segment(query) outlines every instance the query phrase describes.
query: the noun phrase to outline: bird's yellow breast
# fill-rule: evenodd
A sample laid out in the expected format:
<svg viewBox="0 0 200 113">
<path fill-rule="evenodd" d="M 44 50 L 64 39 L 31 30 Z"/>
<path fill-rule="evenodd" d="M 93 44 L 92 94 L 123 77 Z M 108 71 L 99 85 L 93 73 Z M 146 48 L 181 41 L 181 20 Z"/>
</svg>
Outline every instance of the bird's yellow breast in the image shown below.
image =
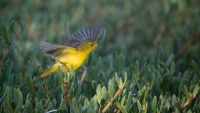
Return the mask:
<svg viewBox="0 0 200 113">
<path fill-rule="evenodd" d="M 67 53 L 63 55 L 56 58 L 57 63 L 59 63 L 59 65 L 63 71 L 69 72 L 72 65 L 74 69 L 75 70 L 81 66 L 87 58 L 89 54 L 90 53 L 83 51 L 85 52 L 77 50 L 74 50 L 69 53 Z"/>
</svg>

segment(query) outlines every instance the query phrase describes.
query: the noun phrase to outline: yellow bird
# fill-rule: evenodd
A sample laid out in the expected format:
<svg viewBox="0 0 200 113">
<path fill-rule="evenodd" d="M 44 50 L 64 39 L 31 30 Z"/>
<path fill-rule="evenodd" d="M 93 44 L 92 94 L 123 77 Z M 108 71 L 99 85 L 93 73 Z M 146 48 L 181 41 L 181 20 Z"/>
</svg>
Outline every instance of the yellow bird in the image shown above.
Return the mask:
<svg viewBox="0 0 200 113">
<path fill-rule="evenodd" d="M 52 44 L 45 42 L 41 42 L 40 46 L 44 53 L 51 55 L 55 60 L 56 62 L 54 65 L 40 73 L 38 77 L 43 78 L 57 71 L 59 66 L 61 70 L 65 72 L 69 72 L 70 71 L 70 67 L 73 66 L 75 70 L 81 66 L 87 58 L 90 53 L 98 47 L 97 43 L 94 42 L 100 37 L 100 36 L 103 32 L 103 29 L 99 27 L 92 26 L 92 27 L 85 28 L 76 32 L 76 33 L 72 35 L 72 37 L 64 44 L 66 45 Z"/>
</svg>

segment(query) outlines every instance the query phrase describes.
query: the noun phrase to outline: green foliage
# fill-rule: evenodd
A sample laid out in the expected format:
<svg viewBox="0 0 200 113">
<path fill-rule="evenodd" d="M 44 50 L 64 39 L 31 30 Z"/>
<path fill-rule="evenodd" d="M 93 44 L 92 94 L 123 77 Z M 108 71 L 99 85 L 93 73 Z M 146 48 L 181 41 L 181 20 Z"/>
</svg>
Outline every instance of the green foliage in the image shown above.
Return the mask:
<svg viewBox="0 0 200 113">
<path fill-rule="evenodd" d="M 17 112 L 30 113 L 57 112 L 64 113 L 68 112 L 79 113 L 108 112 L 139 113 L 150 113 L 193 112 L 200 112 L 200 68 L 199 39 L 200 35 L 199 30 L 199 17 L 200 11 L 197 0 L 181 0 L 162 1 L 158 0 L 152 1 L 141 0 L 123 1 L 96 1 L 92 0 L 84 1 L 65 0 L 55 1 L 44 1 L 36 0 L 21 1 L 23 0 L 7 1 L 4 0 L 0 2 L 0 68 L 0 112 L 5 113 L 19 113 Z M 52 59 L 41 52 L 39 47 L 40 41 L 46 40 L 49 42 L 63 44 L 74 32 L 82 27 L 91 25 L 100 25 L 106 29 L 101 40 L 97 40 L 101 47 L 91 54 L 85 64 L 89 69 L 80 68 L 75 72 L 72 66 L 69 73 L 65 73 L 60 70 L 43 79 L 38 78 L 38 73 L 42 70 L 50 66 L 54 63 Z M 81 82 L 82 72 L 87 72 L 85 80 Z"/>
</svg>

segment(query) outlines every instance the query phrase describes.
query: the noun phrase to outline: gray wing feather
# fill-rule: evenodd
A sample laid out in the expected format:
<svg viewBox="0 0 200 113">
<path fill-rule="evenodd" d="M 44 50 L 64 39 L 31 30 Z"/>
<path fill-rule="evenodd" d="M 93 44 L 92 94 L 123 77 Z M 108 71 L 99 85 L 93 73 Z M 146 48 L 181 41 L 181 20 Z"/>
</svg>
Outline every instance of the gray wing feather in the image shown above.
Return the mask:
<svg viewBox="0 0 200 113">
<path fill-rule="evenodd" d="M 96 26 L 93 26 L 89 27 L 82 29 L 78 31 L 74 34 L 73 33 L 72 37 L 64 44 L 71 47 L 75 47 L 75 48 L 79 46 L 81 44 L 85 42 L 90 41 L 95 42 L 103 32 L 104 29 L 101 28 Z"/>
<path fill-rule="evenodd" d="M 64 45 L 54 44 L 49 43 L 45 42 L 41 42 L 40 45 L 41 48 L 44 53 L 49 54 L 53 57 L 54 57 L 58 56 L 62 54 L 61 51 L 64 47 L 65 49 L 65 46 Z"/>
</svg>

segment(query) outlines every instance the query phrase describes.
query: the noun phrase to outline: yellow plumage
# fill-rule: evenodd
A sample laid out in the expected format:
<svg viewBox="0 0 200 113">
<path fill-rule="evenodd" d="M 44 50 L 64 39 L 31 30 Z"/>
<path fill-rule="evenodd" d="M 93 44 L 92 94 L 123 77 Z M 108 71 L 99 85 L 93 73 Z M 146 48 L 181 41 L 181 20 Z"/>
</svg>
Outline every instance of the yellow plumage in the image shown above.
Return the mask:
<svg viewBox="0 0 200 113">
<path fill-rule="evenodd" d="M 77 33 L 73 35 L 71 39 L 64 45 L 52 44 L 44 42 L 41 43 L 41 47 L 45 53 L 50 54 L 56 61 L 56 63 L 51 67 L 45 70 L 38 75 L 42 78 L 43 78 L 54 72 L 58 71 L 58 67 L 60 67 L 62 71 L 67 72 L 71 71 L 70 70 L 70 67 L 73 66 L 75 70 L 81 66 L 87 58 L 90 53 L 99 46 L 94 42 L 102 32 L 102 29 L 94 27 L 90 27 L 77 32 Z"/>
</svg>

